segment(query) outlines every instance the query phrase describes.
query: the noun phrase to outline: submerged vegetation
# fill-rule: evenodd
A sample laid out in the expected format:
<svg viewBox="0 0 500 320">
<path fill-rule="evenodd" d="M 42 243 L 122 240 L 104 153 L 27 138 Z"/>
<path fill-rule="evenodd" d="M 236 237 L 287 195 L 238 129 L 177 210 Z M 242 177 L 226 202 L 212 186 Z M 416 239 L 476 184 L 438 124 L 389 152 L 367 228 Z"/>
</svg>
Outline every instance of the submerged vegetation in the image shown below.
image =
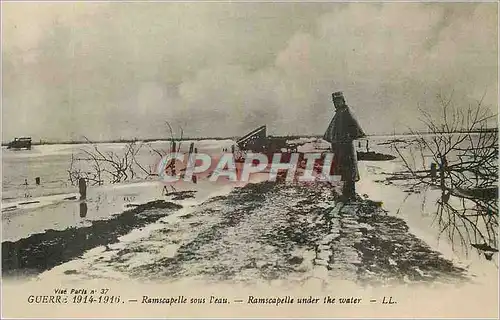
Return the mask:
<svg viewBox="0 0 500 320">
<path fill-rule="evenodd" d="M 157 162 L 170 151 L 175 151 L 179 152 L 183 139 L 183 127 L 180 128 L 180 136 L 176 137 L 170 124 L 167 122 L 166 124 L 170 133 L 170 143 L 168 151 L 154 148 L 150 142 L 141 141 L 135 140 L 127 143 L 121 150 L 121 152 L 105 151 L 101 150 L 99 144 L 91 141 L 85 137 L 86 143 L 92 147 L 81 148 L 77 155 L 72 154 L 68 174 L 71 185 L 76 186 L 81 178 L 85 179 L 87 183 L 93 186 L 98 185 L 119 183 L 136 179 L 147 179 L 157 175 L 155 169 L 151 164 L 147 166 L 142 163 L 138 158 L 139 152 L 143 149 L 148 149 L 150 153 L 157 157 Z"/>
<path fill-rule="evenodd" d="M 410 189 L 415 192 L 421 192 L 430 189 L 438 189 L 442 193 L 436 204 L 435 218 L 439 224 L 441 233 L 447 234 L 452 243 L 460 242 L 463 248 L 477 248 L 489 261 L 498 249 L 498 130 L 488 129 L 488 123 L 496 117 L 480 102 L 464 111 L 455 107 L 452 97 L 448 98 L 438 96 L 441 113 L 441 118 L 432 117 L 429 112 L 421 109 L 421 120 L 433 135 L 427 136 L 416 133 L 416 138 L 409 142 L 395 141 L 392 146 L 402 160 L 406 171 L 398 174 L 405 179 L 409 179 Z M 410 154 L 405 153 L 403 149 L 412 149 Z"/>
</svg>

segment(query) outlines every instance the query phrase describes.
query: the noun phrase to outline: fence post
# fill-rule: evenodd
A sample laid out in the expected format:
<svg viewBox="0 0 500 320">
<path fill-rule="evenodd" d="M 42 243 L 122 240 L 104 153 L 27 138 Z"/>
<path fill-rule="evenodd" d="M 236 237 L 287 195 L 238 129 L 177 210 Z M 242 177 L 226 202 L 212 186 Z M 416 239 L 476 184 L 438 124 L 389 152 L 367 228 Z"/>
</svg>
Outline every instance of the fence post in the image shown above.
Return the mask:
<svg viewBox="0 0 500 320">
<path fill-rule="evenodd" d="M 436 179 L 437 175 L 437 164 L 435 163 L 431 163 L 430 170 L 430 175 L 432 179 Z"/>
<path fill-rule="evenodd" d="M 79 181 L 79 187 L 80 199 L 82 200 L 86 199 L 87 184 L 85 179 L 84 178 L 80 178 Z"/>
</svg>

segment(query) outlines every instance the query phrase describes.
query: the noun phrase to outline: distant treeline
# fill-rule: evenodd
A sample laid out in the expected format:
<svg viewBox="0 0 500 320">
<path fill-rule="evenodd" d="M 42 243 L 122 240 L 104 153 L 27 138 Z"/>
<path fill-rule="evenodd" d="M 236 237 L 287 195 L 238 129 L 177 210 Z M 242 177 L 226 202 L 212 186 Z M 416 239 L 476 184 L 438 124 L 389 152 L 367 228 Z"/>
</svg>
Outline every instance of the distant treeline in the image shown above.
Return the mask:
<svg viewBox="0 0 500 320">
<path fill-rule="evenodd" d="M 97 143 L 124 143 L 139 142 L 170 141 L 173 139 L 160 138 L 136 139 L 118 139 L 112 140 L 90 141 Z M 37 141 L 33 141 L 31 145 L 41 145 L 64 144 L 88 144 L 89 142 L 85 140 L 59 141 L 46 141 L 41 140 Z M 212 140 L 237 140 L 239 137 L 184 137 L 181 139 L 175 138 L 176 141 L 189 141 Z M 322 138 L 323 134 L 309 135 L 268 135 L 271 137 L 281 139 L 293 140 L 303 138 Z M 387 136 L 394 135 L 411 135 L 418 134 L 422 135 L 431 134 L 436 134 L 437 133 L 426 132 L 405 132 L 407 133 L 368 134 L 367 137 Z M 498 132 L 498 128 L 488 128 L 483 130 L 444 132 L 437 132 L 438 135 L 440 133 L 446 134 L 455 133 L 477 133 Z M 7 146 L 9 142 L 2 142 L 2 146 Z"/>
<path fill-rule="evenodd" d="M 143 142 L 166 141 L 171 141 L 172 139 L 163 138 L 159 138 L 139 139 L 125 139 L 103 140 L 95 140 L 97 141 L 90 140 L 90 143 L 120 143 Z M 65 144 L 89 144 L 89 141 L 85 140 L 80 140 L 58 141 L 46 141 L 40 140 L 38 141 L 32 141 L 32 145 L 42 145 Z M 220 140 L 235 139 L 235 137 L 201 137 L 191 138 L 187 137 L 180 139 L 176 138 L 173 140 L 180 141 L 186 141 L 193 140 L 197 141 L 202 140 Z M 8 146 L 9 142 L 2 142 L 2 146 Z"/>
</svg>

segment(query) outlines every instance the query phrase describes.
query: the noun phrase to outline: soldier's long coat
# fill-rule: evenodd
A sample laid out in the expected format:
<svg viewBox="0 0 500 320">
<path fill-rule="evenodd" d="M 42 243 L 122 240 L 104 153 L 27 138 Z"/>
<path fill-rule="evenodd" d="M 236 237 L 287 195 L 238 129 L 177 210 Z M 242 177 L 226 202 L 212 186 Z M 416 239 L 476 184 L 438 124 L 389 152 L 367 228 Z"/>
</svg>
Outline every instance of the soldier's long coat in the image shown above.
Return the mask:
<svg viewBox="0 0 500 320">
<path fill-rule="evenodd" d="M 352 181 L 359 181 L 359 172 L 357 166 L 357 157 L 353 142 L 354 140 L 362 138 L 366 136 L 359 124 L 352 114 L 347 106 L 342 108 L 337 109 L 335 114 L 328 127 L 324 135 L 323 139 L 331 143 L 334 156 L 333 162 L 334 168 L 334 174 L 338 174 L 342 176 L 342 180 L 345 182 L 349 175 L 351 175 Z"/>
</svg>

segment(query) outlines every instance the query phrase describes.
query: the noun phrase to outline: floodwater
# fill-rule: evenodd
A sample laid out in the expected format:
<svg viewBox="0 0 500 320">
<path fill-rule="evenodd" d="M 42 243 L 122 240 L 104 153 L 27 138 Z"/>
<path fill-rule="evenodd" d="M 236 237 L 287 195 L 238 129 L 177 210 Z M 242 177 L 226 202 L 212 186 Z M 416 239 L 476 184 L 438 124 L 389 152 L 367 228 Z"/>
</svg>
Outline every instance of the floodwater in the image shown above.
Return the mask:
<svg viewBox="0 0 500 320">
<path fill-rule="evenodd" d="M 89 187 L 87 199 L 83 202 L 78 199 L 77 189 L 70 183 L 68 173 L 73 156 L 80 154 L 82 149 L 91 150 L 92 145 L 45 145 L 35 147 L 28 151 L 14 151 L 3 149 L 2 162 L 3 167 L 2 184 L 2 241 L 16 241 L 27 238 L 34 234 L 41 234 L 49 230 L 65 230 L 70 227 L 89 227 L 93 221 L 107 219 L 120 214 L 128 208 L 157 199 L 164 199 L 164 186 L 160 181 L 139 179 L 135 181 L 116 184 L 105 183 L 101 186 Z M 439 190 L 428 190 L 425 195 L 407 194 L 404 185 L 382 183 L 387 176 L 404 169 L 402 161 L 397 158 L 389 161 L 359 161 L 360 180 L 357 185 L 358 193 L 374 201 L 381 201 L 383 207 L 391 215 L 399 216 L 408 224 L 410 232 L 452 261 L 462 264 L 471 257 L 453 247 L 451 242 L 439 235 L 440 226 L 434 224 L 433 213 L 436 209 L 436 200 L 439 196 Z M 199 181 L 196 185 L 187 182 L 179 186 L 178 191 L 196 190 L 196 197 L 180 201 L 186 208 L 180 211 L 194 210 L 208 199 L 229 194 L 233 186 L 223 185 L 216 185 L 207 181 Z M 371 138 L 368 144 L 365 140 L 355 144 L 358 151 L 373 151 L 397 156 L 396 150 L 387 142 L 396 138 L 388 135 L 387 137 Z M 160 158 L 152 149 L 168 149 L 169 142 L 155 142 L 139 151 L 137 158 L 144 167 L 154 168 Z M 217 154 L 230 147 L 233 141 L 229 140 L 207 140 L 194 142 L 199 152 Z M 400 151 L 417 166 L 426 167 L 433 161 L 430 154 L 419 154 L 413 149 L 404 147 L 404 142 Z M 104 153 L 114 152 L 118 154 L 124 151 L 126 144 L 98 144 L 99 150 Z M 323 147 L 313 142 L 300 148 L 299 151 Z M 404 141 L 410 141 L 416 138 L 411 136 L 396 137 Z M 182 142 L 181 150 L 188 151 L 189 142 Z M 144 231 L 135 230 L 129 234 L 141 234 L 139 238 L 145 236 Z M 35 184 L 35 177 L 40 177 L 40 185 Z M 476 272 L 483 272 L 483 262 Z M 163 223 L 153 228 L 164 228 Z M 273 207 L 276 212 L 280 212 L 279 208 Z M 427 199 L 423 206 L 423 198 Z"/>
</svg>

